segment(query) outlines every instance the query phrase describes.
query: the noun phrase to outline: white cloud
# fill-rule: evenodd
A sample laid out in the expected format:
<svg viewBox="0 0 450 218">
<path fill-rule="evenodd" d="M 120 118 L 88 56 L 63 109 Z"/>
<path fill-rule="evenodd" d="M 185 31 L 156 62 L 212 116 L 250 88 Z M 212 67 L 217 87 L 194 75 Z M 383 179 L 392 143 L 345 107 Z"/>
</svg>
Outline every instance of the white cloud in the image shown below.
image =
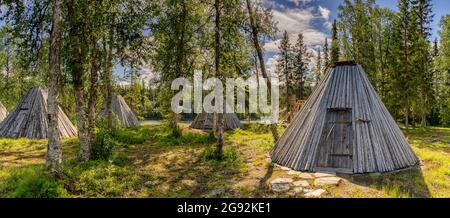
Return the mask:
<svg viewBox="0 0 450 218">
<path fill-rule="evenodd" d="M 277 34 L 276 39 L 268 42 L 264 46 L 265 51 L 269 53 L 275 53 L 279 52 L 278 46 L 281 40 L 282 35 L 285 30 L 288 32 L 291 44 L 295 44 L 298 34 L 302 33 L 309 52 L 310 52 L 312 56 L 310 64 L 315 64 L 315 60 L 317 55 L 316 49 L 323 46 L 325 40 L 328 36 L 326 31 L 330 29 L 332 24 L 329 19 L 331 12 L 328 8 L 319 5 L 317 6 L 309 6 L 298 8 L 290 8 L 286 9 L 279 7 L 273 9 L 274 20 L 278 23 L 279 32 Z M 268 58 L 266 64 L 269 72 L 276 72 L 276 63 L 277 55 Z M 302 3 L 308 3 L 315 0 L 289 0 L 299 6 Z"/>
<path fill-rule="evenodd" d="M 287 30 L 292 44 L 294 44 L 297 37 L 299 33 L 303 34 L 306 45 L 310 48 L 314 48 L 318 45 L 322 45 L 326 36 L 327 38 L 327 34 L 323 32 L 316 27 L 312 25 L 313 19 L 322 19 L 323 17 L 322 13 L 318 15 L 313 14 L 314 8 L 310 8 L 302 9 L 297 8 L 293 9 L 288 9 L 283 11 L 277 10 L 272 11 L 274 15 L 274 19 L 278 24 L 279 31 L 277 34 L 277 39 L 267 42 L 264 46 L 265 52 L 279 52 L 278 46 L 281 40 L 280 39 L 284 31 Z"/>
<path fill-rule="evenodd" d="M 326 8 L 319 5 L 319 7 L 318 8 L 320 13 L 322 17 L 323 18 L 328 21 L 330 17 L 330 12 L 331 14 L 330 10 Z"/>
</svg>

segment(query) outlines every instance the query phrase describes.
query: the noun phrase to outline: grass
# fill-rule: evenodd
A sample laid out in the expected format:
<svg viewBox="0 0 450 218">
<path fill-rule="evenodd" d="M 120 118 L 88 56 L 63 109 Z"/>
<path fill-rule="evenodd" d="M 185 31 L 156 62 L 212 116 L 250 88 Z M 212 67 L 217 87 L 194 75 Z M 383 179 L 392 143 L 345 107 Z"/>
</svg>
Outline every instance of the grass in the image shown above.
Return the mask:
<svg viewBox="0 0 450 218">
<path fill-rule="evenodd" d="M 274 143 L 268 125 L 248 124 L 244 130 L 239 129 L 227 132 L 225 138 L 224 155 L 222 159 L 217 159 L 214 155 L 215 138 L 207 132 L 189 129 L 186 125 L 182 125 L 183 135 L 178 138 L 171 137 L 168 128 L 163 125 L 144 126 L 136 129 L 123 129 L 115 133 L 114 138 L 116 144 L 108 160 L 81 163 L 77 162 L 78 143 L 76 139 L 63 140 L 63 172 L 57 175 L 57 179 L 47 173 L 45 167 L 46 140 L 14 139 L 0 139 L 0 197 L 7 197 L 277 197 L 282 196 L 268 191 L 266 185 L 271 179 L 282 177 L 290 177 L 285 171 L 271 166 L 267 160 L 268 154 Z M 429 127 L 403 130 L 414 150 L 422 162 L 422 167 L 384 174 L 372 174 L 361 176 L 344 177 L 345 181 L 337 187 L 328 188 L 325 197 L 450 197 L 450 128 Z"/>
</svg>

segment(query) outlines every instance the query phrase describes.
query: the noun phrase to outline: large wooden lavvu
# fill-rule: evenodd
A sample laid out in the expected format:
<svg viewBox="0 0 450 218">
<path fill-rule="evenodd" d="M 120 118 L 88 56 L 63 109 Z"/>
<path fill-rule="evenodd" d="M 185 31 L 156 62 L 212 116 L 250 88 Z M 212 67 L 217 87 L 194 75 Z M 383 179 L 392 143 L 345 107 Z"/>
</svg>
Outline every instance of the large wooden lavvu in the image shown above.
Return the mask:
<svg viewBox="0 0 450 218">
<path fill-rule="evenodd" d="M 8 114 L 8 111 L 7 110 L 1 102 L 0 103 L 0 122 L 4 119 L 5 119 Z"/>
<path fill-rule="evenodd" d="M 30 89 L 28 92 L 21 100 L 15 108 L 0 124 L 0 136 L 10 138 L 21 138 L 42 139 L 47 138 L 48 125 L 47 116 L 47 102 L 48 94 L 47 90 L 38 87 Z M 58 115 L 58 127 L 61 138 L 77 137 L 77 130 L 70 121 L 61 108 L 59 108 Z"/>
<path fill-rule="evenodd" d="M 137 127 L 141 126 L 139 121 L 133 112 L 127 104 L 124 99 L 121 95 L 116 95 L 112 97 L 112 100 L 111 104 L 113 116 L 115 116 L 118 120 L 119 121 L 121 126 L 126 128 L 133 127 Z M 106 110 L 105 108 L 101 110 L 99 115 L 102 117 L 106 117 Z"/>
<path fill-rule="evenodd" d="M 331 171 L 351 174 L 356 173 L 385 172 L 416 166 L 419 160 L 410 146 L 394 120 L 376 93 L 361 66 L 353 62 L 338 62 L 327 74 L 290 124 L 283 135 L 277 142 L 271 153 L 272 162 L 300 171 Z"/>
</svg>

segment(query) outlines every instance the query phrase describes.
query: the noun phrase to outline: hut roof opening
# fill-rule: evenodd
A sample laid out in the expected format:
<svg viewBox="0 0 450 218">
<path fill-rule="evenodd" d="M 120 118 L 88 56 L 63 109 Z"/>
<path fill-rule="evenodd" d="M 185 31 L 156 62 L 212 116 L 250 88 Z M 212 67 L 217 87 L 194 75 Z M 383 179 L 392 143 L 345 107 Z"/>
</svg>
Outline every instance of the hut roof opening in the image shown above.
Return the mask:
<svg viewBox="0 0 450 218">
<path fill-rule="evenodd" d="M 47 90 L 40 88 L 31 88 L 15 108 L 3 121 L 0 125 L 0 136 L 11 138 L 20 138 L 24 137 L 34 139 L 42 139 L 47 138 L 48 123 L 47 120 L 47 102 L 48 94 Z M 77 131 L 63 111 L 59 107 L 58 116 L 59 130 L 61 138 L 75 137 L 77 135 Z"/>
<path fill-rule="evenodd" d="M 112 106 L 112 113 L 116 116 L 122 127 L 137 127 L 141 126 L 139 121 L 133 112 L 127 104 L 124 99 L 121 95 L 117 95 L 112 97 L 111 108 Z M 100 116 L 105 117 L 106 117 L 106 110 L 104 109 L 100 112 Z"/>
<path fill-rule="evenodd" d="M 272 161 L 295 170 L 306 171 L 332 171 L 346 173 L 357 173 L 386 172 L 406 168 L 417 165 L 419 161 L 402 133 L 370 83 L 362 67 L 351 63 L 346 64 L 342 62 L 329 71 L 297 114 L 282 136 L 277 142 L 271 154 Z"/>
</svg>

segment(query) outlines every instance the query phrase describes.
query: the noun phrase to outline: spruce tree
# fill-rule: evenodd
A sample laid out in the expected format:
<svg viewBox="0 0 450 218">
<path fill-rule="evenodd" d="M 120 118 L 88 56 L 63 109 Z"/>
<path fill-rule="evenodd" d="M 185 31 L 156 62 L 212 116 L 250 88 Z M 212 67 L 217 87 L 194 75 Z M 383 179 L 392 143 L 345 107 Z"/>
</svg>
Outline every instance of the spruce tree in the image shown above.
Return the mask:
<svg viewBox="0 0 450 218">
<path fill-rule="evenodd" d="M 331 51 L 331 64 L 333 64 L 339 61 L 339 52 L 340 54 L 339 48 L 338 35 L 337 22 L 335 19 L 332 26 L 332 34 Z"/>
</svg>

